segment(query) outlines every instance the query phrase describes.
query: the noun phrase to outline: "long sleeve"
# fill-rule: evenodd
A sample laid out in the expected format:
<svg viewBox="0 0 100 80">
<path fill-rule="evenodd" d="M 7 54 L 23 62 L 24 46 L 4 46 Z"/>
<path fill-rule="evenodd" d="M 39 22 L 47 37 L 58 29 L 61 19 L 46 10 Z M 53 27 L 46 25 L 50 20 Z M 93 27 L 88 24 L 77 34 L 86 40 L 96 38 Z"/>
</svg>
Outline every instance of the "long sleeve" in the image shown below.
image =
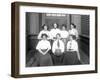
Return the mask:
<svg viewBox="0 0 100 80">
<path fill-rule="evenodd" d="M 77 42 L 75 42 L 73 48 L 74 46 L 74 50 L 78 52 L 78 46 Z"/>
<path fill-rule="evenodd" d="M 78 39 L 78 31 L 76 29 L 75 34 Z"/>
<path fill-rule="evenodd" d="M 61 47 L 61 51 L 63 54 L 64 50 L 64 43 L 63 42 L 59 42 L 61 43 L 60 49 Z"/>
<path fill-rule="evenodd" d="M 55 53 L 55 41 L 52 46 L 52 52 Z"/>
<path fill-rule="evenodd" d="M 70 48 L 70 41 L 68 41 L 67 46 L 67 50 L 71 49 Z"/>
<path fill-rule="evenodd" d="M 41 33 L 39 33 L 37 38 L 40 39 L 41 39 L 42 31 L 39 32 Z"/>
<path fill-rule="evenodd" d="M 41 45 L 40 47 L 41 43 L 40 41 L 39 41 L 36 47 L 37 50 L 40 49 Z"/>
</svg>

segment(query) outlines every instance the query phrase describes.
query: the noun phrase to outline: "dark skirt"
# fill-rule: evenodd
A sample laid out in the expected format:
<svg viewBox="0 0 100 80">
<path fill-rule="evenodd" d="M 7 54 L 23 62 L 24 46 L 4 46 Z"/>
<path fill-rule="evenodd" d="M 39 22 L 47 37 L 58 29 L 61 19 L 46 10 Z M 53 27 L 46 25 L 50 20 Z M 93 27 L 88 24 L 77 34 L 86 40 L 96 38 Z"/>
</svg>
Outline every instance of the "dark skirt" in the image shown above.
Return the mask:
<svg viewBox="0 0 100 80">
<path fill-rule="evenodd" d="M 64 65 L 72 65 L 79 64 L 78 55 L 77 57 L 77 52 L 76 51 L 72 51 L 68 52 L 68 51 L 64 53 L 64 57 L 63 62 Z"/>
<path fill-rule="evenodd" d="M 62 64 L 63 62 L 63 53 L 60 52 L 62 51 L 56 51 L 54 55 L 52 52 L 51 57 L 52 55 L 53 65 L 64 65 Z"/>
<path fill-rule="evenodd" d="M 48 53 L 44 55 L 38 52 L 35 56 L 36 60 L 33 62 L 33 66 L 52 66 L 53 64 L 51 57 L 52 56 Z"/>
<path fill-rule="evenodd" d="M 52 66 L 53 65 L 51 57 L 52 56 L 48 53 L 44 55 L 40 53 L 39 56 L 39 65 L 42 66 Z"/>
</svg>

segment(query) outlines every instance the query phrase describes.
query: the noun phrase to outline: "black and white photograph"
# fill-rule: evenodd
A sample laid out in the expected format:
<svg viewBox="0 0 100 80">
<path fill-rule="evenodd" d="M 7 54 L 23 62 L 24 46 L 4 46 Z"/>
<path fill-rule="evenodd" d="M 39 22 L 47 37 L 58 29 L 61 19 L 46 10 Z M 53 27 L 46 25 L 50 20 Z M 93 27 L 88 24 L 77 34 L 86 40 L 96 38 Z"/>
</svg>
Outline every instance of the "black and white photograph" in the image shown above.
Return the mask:
<svg viewBox="0 0 100 80">
<path fill-rule="evenodd" d="M 97 7 L 89 6 L 68 5 L 47 4 L 32 3 L 16 2 L 12 4 L 12 76 L 17 77 L 29 77 L 48 76 L 76 74 L 93 73 L 97 73 Z"/>
<path fill-rule="evenodd" d="M 89 49 L 90 32 L 89 27 L 90 29 L 90 20 L 89 15 L 75 14 L 69 14 L 51 13 L 42 13 L 26 12 L 26 67 L 33 67 L 49 66 L 70 65 L 78 65 L 89 64 L 89 58 L 90 56 L 89 51 L 90 47 Z"/>
</svg>

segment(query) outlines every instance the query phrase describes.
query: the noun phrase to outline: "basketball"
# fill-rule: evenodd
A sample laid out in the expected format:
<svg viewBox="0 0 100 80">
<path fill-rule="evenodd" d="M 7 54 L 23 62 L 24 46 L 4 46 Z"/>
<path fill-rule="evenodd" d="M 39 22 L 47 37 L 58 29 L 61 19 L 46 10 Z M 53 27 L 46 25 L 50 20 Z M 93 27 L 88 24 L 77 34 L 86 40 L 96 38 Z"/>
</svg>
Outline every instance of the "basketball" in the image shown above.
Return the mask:
<svg viewBox="0 0 100 80">
<path fill-rule="evenodd" d="M 55 51 L 55 55 L 59 56 L 62 55 L 62 54 L 60 49 L 56 49 Z"/>
</svg>

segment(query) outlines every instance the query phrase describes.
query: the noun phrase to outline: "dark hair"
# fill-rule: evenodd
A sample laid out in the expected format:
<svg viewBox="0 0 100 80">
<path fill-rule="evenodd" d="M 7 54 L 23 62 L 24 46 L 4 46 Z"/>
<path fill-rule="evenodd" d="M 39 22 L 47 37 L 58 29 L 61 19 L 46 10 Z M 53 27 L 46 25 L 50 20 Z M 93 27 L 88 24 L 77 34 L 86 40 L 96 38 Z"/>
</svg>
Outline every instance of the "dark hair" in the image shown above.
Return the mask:
<svg viewBox="0 0 100 80">
<path fill-rule="evenodd" d="M 56 36 L 58 35 L 61 36 L 60 33 L 57 33 Z"/>
<path fill-rule="evenodd" d="M 57 29 L 59 25 L 55 22 L 54 24 L 53 22 L 53 28 L 55 23 L 57 25 Z"/>
<path fill-rule="evenodd" d="M 73 40 L 76 40 L 76 36 L 74 35 L 69 35 L 72 36 Z"/>
<path fill-rule="evenodd" d="M 64 26 L 66 28 L 67 28 L 66 24 L 62 24 L 62 28 Z"/>
<path fill-rule="evenodd" d="M 73 25 L 74 28 L 76 28 L 76 25 L 73 23 L 70 24 Z"/>
<path fill-rule="evenodd" d="M 47 30 L 48 30 L 48 26 L 45 24 L 43 24 L 42 29 L 44 29 L 44 26 L 47 26 Z"/>
<path fill-rule="evenodd" d="M 42 39 L 44 35 L 47 39 L 48 35 L 47 34 L 42 34 L 41 37 Z"/>
</svg>

